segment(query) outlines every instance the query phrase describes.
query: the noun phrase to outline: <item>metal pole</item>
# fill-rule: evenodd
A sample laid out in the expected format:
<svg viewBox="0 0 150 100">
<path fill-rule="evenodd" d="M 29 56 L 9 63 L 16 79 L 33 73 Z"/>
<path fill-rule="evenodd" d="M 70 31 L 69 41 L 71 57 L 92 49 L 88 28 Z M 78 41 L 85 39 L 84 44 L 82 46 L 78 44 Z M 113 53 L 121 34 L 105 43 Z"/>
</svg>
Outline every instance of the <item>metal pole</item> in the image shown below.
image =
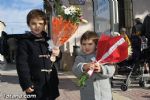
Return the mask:
<svg viewBox="0 0 150 100">
<path fill-rule="evenodd" d="M 52 26 L 52 12 L 53 10 L 51 4 L 49 0 L 44 0 L 44 9 L 47 17 L 48 25 L 48 30 L 47 30 L 49 38 L 51 38 Z"/>
</svg>

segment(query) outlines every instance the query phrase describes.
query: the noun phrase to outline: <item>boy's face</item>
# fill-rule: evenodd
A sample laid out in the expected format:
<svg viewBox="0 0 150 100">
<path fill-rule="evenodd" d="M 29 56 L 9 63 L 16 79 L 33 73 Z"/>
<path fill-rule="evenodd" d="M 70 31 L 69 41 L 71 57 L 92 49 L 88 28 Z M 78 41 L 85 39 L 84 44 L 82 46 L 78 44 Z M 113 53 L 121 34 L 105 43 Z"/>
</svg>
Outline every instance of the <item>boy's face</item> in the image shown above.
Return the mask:
<svg viewBox="0 0 150 100">
<path fill-rule="evenodd" d="M 35 19 L 31 19 L 29 23 L 29 26 L 30 30 L 34 33 L 32 34 L 39 36 L 37 35 L 41 35 L 41 32 L 44 31 L 45 25 L 44 20 L 37 18 L 33 18 Z"/>
<path fill-rule="evenodd" d="M 83 52 L 86 54 L 90 54 L 94 52 L 95 52 L 96 46 L 96 45 L 92 39 L 86 39 L 88 40 L 83 40 L 81 44 L 82 53 Z"/>
</svg>

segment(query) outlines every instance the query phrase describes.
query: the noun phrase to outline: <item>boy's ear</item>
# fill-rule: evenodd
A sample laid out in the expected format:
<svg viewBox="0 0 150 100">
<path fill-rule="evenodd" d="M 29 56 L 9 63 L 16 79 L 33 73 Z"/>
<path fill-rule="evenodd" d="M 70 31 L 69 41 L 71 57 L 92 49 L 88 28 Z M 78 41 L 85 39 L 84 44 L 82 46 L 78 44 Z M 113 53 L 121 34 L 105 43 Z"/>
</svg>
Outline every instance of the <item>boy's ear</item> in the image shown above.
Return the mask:
<svg viewBox="0 0 150 100">
<path fill-rule="evenodd" d="M 46 20 L 45 23 L 45 25 L 48 25 L 48 20 Z"/>
<path fill-rule="evenodd" d="M 48 25 L 46 23 L 45 25 L 45 30 L 49 29 L 48 28 Z"/>
</svg>

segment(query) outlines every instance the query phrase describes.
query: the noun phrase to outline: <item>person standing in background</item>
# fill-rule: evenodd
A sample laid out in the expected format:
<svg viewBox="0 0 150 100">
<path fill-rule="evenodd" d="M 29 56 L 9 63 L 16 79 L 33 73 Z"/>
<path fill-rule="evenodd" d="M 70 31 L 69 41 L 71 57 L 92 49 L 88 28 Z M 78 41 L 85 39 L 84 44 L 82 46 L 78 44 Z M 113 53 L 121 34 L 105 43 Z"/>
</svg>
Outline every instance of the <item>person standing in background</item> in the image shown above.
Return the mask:
<svg viewBox="0 0 150 100">
<path fill-rule="evenodd" d="M 150 46 L 150 14 L 148 14 L 144 19 L 142 27 L 142 34 L 141 35 L 146 37 L 148 40 L 148 44 L 147 42 L 149 48 Z"/>
<path fill-rule="evenodd" d="M 10 63 L 15 63 L 16 62 L 16 58 L 15 60 L 16 57 L 16 53 L 17 45 L 16 43 L 18 41 L 14 38 L 9 38 L 7 41 L 9 49 L 9 55 Z"/>
<path fill-rule="evenodd" d="M 7 44 L 7 40 L 4 40 L 3 35 L 4 34 L 5 34 L 4 30 L 6 26 L 6 24 L 2 21 L 0 21 L 0 64 L 4 64 L 5 65 L 6 64 L 5 57 L 7 54 L 8 56 L 8 52 L 7 52 L 8 50 L 7 46 L 8 48 Z"/>
<path fill-rule="evenodd" d="M 138 36 L 140 36 L 142 32 L 142 23 L 140 18 L 136 18 L 135 20 L 135 24 L 132 28 L 132 34 L 134 34 Z"/>
<path fill-rule="evenodd" d="M 141 46 L 142 40 L 141 36 L 142 30 L 142 23 L 140 18 L 136 18 L 135 20 L 135 24 L 132 28 L 131 39 L 130 37 L 131 41 L 132 49 L 133 53 L 132 56 L 133 62 L 138 62 L 140 60 L 141 52 Z"/>
</svg>

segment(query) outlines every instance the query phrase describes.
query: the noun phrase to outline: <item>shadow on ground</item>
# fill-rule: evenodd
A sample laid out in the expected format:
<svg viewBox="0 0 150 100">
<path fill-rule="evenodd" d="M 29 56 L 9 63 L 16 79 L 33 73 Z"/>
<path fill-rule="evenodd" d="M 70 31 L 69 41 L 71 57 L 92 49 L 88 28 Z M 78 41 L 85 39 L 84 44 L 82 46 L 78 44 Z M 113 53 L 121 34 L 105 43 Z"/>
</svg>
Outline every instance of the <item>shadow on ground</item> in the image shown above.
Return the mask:
<svg viewBox="0 0 150 100">
<path fill-rule="evenodd" d="M 0 78 L 1 82 L 5 82 L 13 84 L 19 84 L 18 77 L 19 76 L 14 76 L 10 75 L 12 76 L 8 75 L 1 75 Z"/>
<path fill-rule="evenodd" d="M 7 65 L 0 64 L 0 70 L 5 71 L 17 70 L 16 69 L 16 64 L 5 64 Z"/>
<path fill-rule="evenodd" d="M 77 86 L 76 82 L 73 81 L 76 81 L 76 78 L 69 78 L 65 76 L 67 75 L 59 75 L 59 89 L 64 89 L 68 91 L 70 91 L 79 90 L 79 86 Z"/>
<path fill-rule="evenodd" d="M 144 98 L 149 98 L 150 100 L 150 96 L 148 95 L 142 96 Z"/>
</svg>

